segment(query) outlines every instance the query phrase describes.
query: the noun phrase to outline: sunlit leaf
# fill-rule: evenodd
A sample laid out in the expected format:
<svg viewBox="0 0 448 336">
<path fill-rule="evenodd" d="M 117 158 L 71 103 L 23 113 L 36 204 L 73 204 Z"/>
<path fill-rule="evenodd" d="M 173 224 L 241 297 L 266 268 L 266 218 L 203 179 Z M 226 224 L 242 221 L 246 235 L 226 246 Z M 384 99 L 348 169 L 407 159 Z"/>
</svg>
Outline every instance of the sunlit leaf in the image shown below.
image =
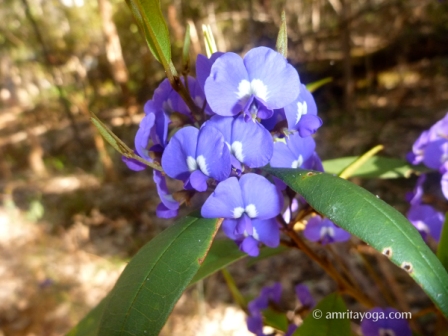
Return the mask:
<svg viewBox="0 0 448 336">
<path fill-rule="evenodd" d="M 147 244 L 132 258 L 109 295 L 100 324 L 98 335 L 110 336 L 119 335 L 158 335 L 175 304 L 198 270 L 209 249 L 220 222 L 215 219 L 206 219 L 190 215 L 180 220 L 154 238 Z"/>
<path fill-rule="evenodd" d="M 306 85 L 307 89 L 311 92 L 313 92 L 324 85 L 329 83 L 332 82 L 333 78 L 331 77 L 327 77 L 322 79 Z"/>
<path fill-rule="evenodd" d="M 339 336 L 351 336 L 350 321 L 348 318 L 341 318 L 343 317 L 342 313 L 347 313 L 347 307 L 339 294 L 333 293 L 326 297 L 318 303 L 311 313 L 304 319 L 303 323 L 295 332 L 292 336 L 332 336 L 337 334 Z M 336 314 L 341 313 L 340 315 L 336 316 Z"/>
<path fill-rule="evenodd" d="M 410 165 L 408 162 L 400 159 L 390 158 L 378 156 L 374 156 L 363 163 L 350 177 L 373 178 L 391 179 L 394 178 L 407 178 L 414 172 L 424 172 L 429 170 L 424 167 Z M 323 165 L 326 172 L 330 174 L 338 174 L 345 168 L 357 160 L 359 158 L 354 156 L 352 157 L 345 157 L 323 161 Z"/>
<path fill-rule="evenodd" d="M 283 169 L 265 168 L 266 171 L 281 179 L 294 190 L 300 194 L 315 210 L 327 217 L 338 225 L 361 239 L 388 257 L 393 262 L 407 272 L 418 283 L 444 314 L 448 317 L 448 275 L 441 263 L 423 240 L 419 233 L 402 214 L 386 203 L 362 188 L 348 181 L 329 174 L 298 169 Z"/>
<path fill-rule="evenodd" d="M 143 33 L 150 49 L 155 58 L 164 66 L 165 70 L 170 67 L 171 59 L 171 48 L 169 31 L 162 13 L 159 0 L 126 0 L 127 3 L 136 21 Z"/>
<path fill-rule="evenodd" d="M 381 145 L 377 145 L 379 146 L 376 146 L 359 157 L 346 167 L 339 173 L 339 177 L 346 179 L 350 177 L 365 164 L 370 159 L 385 147 Z"/>
</svg>

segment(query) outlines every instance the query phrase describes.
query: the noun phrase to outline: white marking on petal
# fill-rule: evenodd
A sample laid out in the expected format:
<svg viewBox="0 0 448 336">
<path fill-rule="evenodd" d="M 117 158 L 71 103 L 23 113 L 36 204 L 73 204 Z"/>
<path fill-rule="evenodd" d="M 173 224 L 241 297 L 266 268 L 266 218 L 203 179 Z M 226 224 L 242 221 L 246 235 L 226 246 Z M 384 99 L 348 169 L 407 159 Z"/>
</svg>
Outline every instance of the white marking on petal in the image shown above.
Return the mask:
<svg viewBox="0 0 448 336">
<path fill-rule="evenodd" d="M 427 233 L 428 234 L 430 233 L 430 229 L 429 228 L 423 221 L 420 220 L 418 221 L 413 225 L 420 231 L 422 231 Z"/>
<path fill-rule="evenodd" d="M 320 233 L 320 238 L 322 239 L 326 237 L 330 237 L 333 238 L 334 236 L 334 228 L 332 227 L 325 227 L 325 226 L 321 228 Z"/>
<path fill-rule="evenodd" d="M 302 115 L 307 114 L 307 104 L 305 100 L 303 103 L 299 102 L 297 103 L 297 107 L 296 122 L 295 121 L 296 125 L 300 120 Z"/>
<path fill-rule="evenodd" d="M 238 90 L 237 95 L 239 99 L 245 98 L 246 97 L 250 97 L 250 96 L 252 93 L 251 87 L 251 83 L 245 79 L 241 81 L 238 86 Z"/>
<path fill-rule="evenodd" d="M 196 161 L 201 171 L 207 176 L 209 176 L 209 172 L 208 172 L 206 160 L 204 156 L 203 155 L 199 155 L 201 156 L 197 157 Z"/>
<path fill-rule="evenodd" d="M 189 156 L 187 158 L 187 163 L 188 169 L 191 173 L 192 172 L 198 169 L 197 164 L 197 163 L 195 159 L 193 157 Z"/>
<path fill-rule="evenodd" d="M 255 95 L 256 97 L 260 98 L 264 101 L 266 102 L 268 97 L 268 89 L 266 85 L 259 79 L 253 79 L 251 82 L 251 93 Z"/>
<path fill-rule="evenodd" d="M 244 158 L 243 149 L 243 144 L 239 141 L 234 141 L 231 146 L 232 154 L 241 162 L 243 162 Z"/>
<path fill-rule="evenodd" d="M 240 218 L 244 212 L 244 208 L 240 207 L 236 207 L 233 211 L 233 217 L 236 218 Z"/>
<path fill-rule="evenodd" d="M 303 164 L 303 159 L 302 155 L 299 155 L 298 159 L 292 162 L 291 168 L 294 168 L 295 169 L 299 167 Z"/>
<path fill-rule="evenodd" d="M 259 241 L 259 235 L 255 228 L 256 227 L 253 227 L 253 231 L 252 236 L 253 238 Z"/>
<path fill-rule="evenodd" d="M 254 218 L 256 217 L 258 213 L 256 208 L 254 204 L 250 204 L 246 206 L 245 211 L 250 218 Z"/>
</svg>

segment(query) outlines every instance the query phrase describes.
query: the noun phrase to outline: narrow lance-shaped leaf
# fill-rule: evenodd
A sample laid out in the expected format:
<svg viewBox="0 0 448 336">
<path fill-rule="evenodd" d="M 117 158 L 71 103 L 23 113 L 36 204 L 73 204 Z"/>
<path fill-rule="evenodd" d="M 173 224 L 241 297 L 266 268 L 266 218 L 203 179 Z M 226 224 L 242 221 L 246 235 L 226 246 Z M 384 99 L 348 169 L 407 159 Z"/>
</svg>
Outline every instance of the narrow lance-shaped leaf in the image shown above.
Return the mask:
<svg viewBox="0 0 448 336">
<path fill-rule="evenodd" d="M 437 255 L 442 264 L 448 272 L 448 219 L 448 213 L 446 213 L 441 235 L 437 250 Z"/>
<path fill-rule="evenodd" d="M 83 318 L 66 336 L 97 336 L 101 317 L 102 316 L 105 305 L 108 298 L 106 297 Z"/>
<path fill-rule="evenodd" d="M 204 42 L 206 50 L 206 54 L 208 58 L 210 58 L 212 54 L 218 51 L 211 27 L 208 25 L 203 24 L 202 27 L 203 32 L 204 36 Z"/>
<path fill-rule="evenodd" d="M 412 166 L 406 161 L 400 159 L 383 157 L 379 156 L 375 156 L 368 159 L 359 167 L 355 171 L 351 173 L 351 177 L 372 178 L 392 179 L 393 178 L 409 178 L 412 173 L 417 172 L 426 172 L 430 170 L 422 166 Z M 358 157 L 352 156 L 350 157 L 343 157 L 335 159 L 325 160 L 323 162 L 325 172 L 332 174 L 339 174 L 344 169 L 360 158 Z"/>
<path fill-rule="evenodd" d="M 190 41 L 191 43 L 190 34 L 190 26 L 191 25 L 187 24 L 186 29 L 183 47 L 182 57 L 183 63 L 184 73 L 187 74 L 189 73 L 190 65 Z"/>
<path fill-rule="evenodd" d="M 343 169 L 338 175 L 342 178 L 346 179 L 350 177 L 372 157 L 384 148 L 384 146 L 380 145 L 378 145 L 359 157 L 348 166 Z"/>
<path fill-rule="evenodd" d="M 159 0 L 126 0 L 127 3 L 138 25 L 143 32 L 146 40 L 151 51 L 154 56 L 163 66 L 166 72 L 170 70 L 171 56 L 171 48 L 168 28 L 164 19 L 161 9 Z"/>
<path fill-rule="evenodd" d="M 327 77 L 320 80 L 316 81 L 312 83 L 307 84 L 306 87 L 310 92 L 314 92 L 315 91 L 322 86 L 328 83 L 332 82 L 333 78 L 331 77 Z"/>
<path fill-rule="evenodd" d="M 347 312 L 347 308 L 341 296 L 336 293 L 333 293 L 321 300 L 309 315 L 304 320 L 302 325 L 294 332 L 293 336 L 330 336 L 335 335 L 335 331 L 337 331 L 337 335 L 344 336 L 351 336 L 350 320 L 347 318 L 343 318 Z"/>
<path fill-rule="evenodd" d="M 277 38 L 276 44 L 276 48 L 278 52 L 282 54 L 286 59 L 287 57 L 288 49 L 288 45 L 287 28 L 285 11 L 282 11 L 281 18 L 281 24 Z"/>
<path fill-rule="evenodd" d="M 283 169 L 265 168 L 266 171 L 281 179 L 290 187 L 297 192 L 317 211 L 330 219 L 336 224 L 358 237 L 379 251 L 404 270 L 418 283 L 444 314 L 448 318 L 448 274 L 440 262 L 423 240 L 418 232 L 403 215 L 386 203 L 364 189 L 338 177 L 329 174 L 299 169 Z"/>
<path fill-rule="evenodd" d="M 91 120 L 94 125 L 106 141 L 115 149 L 121 154 L 126 157 L 136 160 L 156 170 L 163 171 L 162 166 L 147 161 L 135 154 L 133 150 L 129 148 L 126 144 L 113 133 L 95 114 L 91 113 Z"/>
<path fill-rule="evenodd" d="M 98 336 L 136 335 L 158 335 L 175 304 L 199 268 L 207 253 L 221 221 L 214 219 L 205 219 L 190 215 L 178 221 L 172 226 L 154 238 L 147 244 L 132 258 L 109 295 L 100 324 Z"/>
</svg>

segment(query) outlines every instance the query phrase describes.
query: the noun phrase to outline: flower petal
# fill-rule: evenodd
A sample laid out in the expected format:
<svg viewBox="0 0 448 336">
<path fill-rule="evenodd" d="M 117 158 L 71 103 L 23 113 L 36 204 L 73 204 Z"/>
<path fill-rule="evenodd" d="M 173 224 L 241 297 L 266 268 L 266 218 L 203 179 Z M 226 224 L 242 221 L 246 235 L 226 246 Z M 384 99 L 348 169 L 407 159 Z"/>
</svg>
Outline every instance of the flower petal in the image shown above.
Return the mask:
<svg viewBox="0 0 448 336">
<path fill-rule="evenodd" d="M 250 120 L 246 123 L 243 116 L 240 116 L 234 120 L 232 128 L 232 141 L 231 146 L 232 154 L 241 162 L 252 168 L 263 167 L 270 161 L 273 153 L 273 142 L 271 134 L 258 122 Z"/>
<path fill-rule="evenodd" d="M 217 180 L 218 181 L 222 181 L 228 177 L 229 177 L 231 170 L 230 151 L 224 140 L 223 134 L 211 125 L 206 125 L 199 131 L 196 155 L 196 160 L 201 170 L 204 174 Z"/>
<path fill-rule="evenodd" d="M 430 168 L 437 170 L 443 166 L 444 162 L 448 160 L 448 140 L 444 139 L 441 139 L 431 142 L 426 146 L 423 159 L 424 164 Z"/>
<path fill-rule="evenodd" d="M 276 220 L 274 219 L 264 220 L 252 219 L 253 232 L 252 236 L 256 239 L 264 244 L 269 247 L 274 248 L 278 246 L 280 242 L 280 231 Z"/>
<path fill-rule="evenodd" d="M 125 157 L 126 156 L 122 156 L 122 161 L 126 164 L 128 168 L 134 171 L 140 171 L 144 170 L 147 166 L 144 164 L 134 159 Z"/>
<path fill-rule="evenodd" d="M 246 90 L 244 88 L 245 83 L 248 82 L 248 75 L 241 57 L 234 53 L 226 53 L 217 59 L 211 68 L 210 74 L 205 83 L 205 95 L 210 106 L 216 114 L 224 116 L 232 116 L 241 112 L 246 102 L 247 97 L 243 94 Z"/>
<path fill-rule="evenodd" d="M 201 210 L 201 215 L 206 218 L 217 218 L 221 217 L 229 219 L 241 217 L 242 213 L 235 213 L 235 209 L 241 208 L 245 209 L 240 186 L 236 177 L 231 177 L 219 183 L 214 191 L 205 202 Z"/>
<path fill-rule="evenodd" d="M 144 117 L 140 123 L 140 125 L 135 137 L 134 143 L 136 152 L 143 158 L 151 162 L 154 161 L 150 158 L 148 148 L 148 144 L 150 137 L 151 129 L 153 128 L 155 120 L 155 114 L 149 113 Z"/>
<path fill-rule="evenodd" d="M 162 156 L 162 166 L 166 174 L 171 177 L 177 179 L 184 180 L 188 177 L 190 172 L 194 170 L 189 163 L 193 161 L 196 162 L 195 157 L 197 141 L 199 130 L 193 127 L 189 126 L 177 131 L 168 144 Z"/>
<path fill-rule="evenodd" d="M 200 170 L 196 170 L 191 173 L 191 174 L 188 181 L 194 189 L 200 192 L 203 192 L 207 190 L 207 181 L 209 177 L 206 175 Z"/>
<path fill-rule="evenodd" d="M 269 219 L 274 217 L 279 214 L 283 206 L 283 200 L 274 184 L 270 182 L 265 178 L 263 176 L 251 173 L 249 173 L 242 176 L 239 181 L 239 185 L 241 186 L 242 196 L 244 207 L 250 218 Z M 249 213 L 253 211 L 253 214 Z M 250 210 L 248 214 L 248 209 Z"/>
<path fill-rule="evenodd" d="M 209 76 L 211 71 L 212 64 L 213 65 L 217 58 L 218 58 L 225 53 L 219 52 L 215 52 L 217 53 L 212 54 L 210 58 L 210 59 L 205 56 L 206 55 L 198 54 L 196 61 L 196 77 L 199 84 L 203 91 L 204 89 L 206 80 Z"/>
<path fill-rule="evenodd" d="M 178 215 L 178 211 L 177 209 L 173 210 L 166 207 L 163 203 L 159 203 L 159 204 L 156 209 L 156 216 L 159 218 L 163 218 L 167 219 L 175 217 Z"/>
<path fill-rule="evenodd" d="M 261 98 L 265 103 L 267 108 L 272 110 L 282 108 L 295 100 L 300 91 L 300 81 L 298 73 L 287 61 L 281 54 L 267 47 L 259 47 L 250 50 L 244 57 L 244 64 L 246 67 L 253 91 L 255 96 Z"/>
<path fill-rule="evenodd" d="M 257 240 L 255 240 L 252 236 L 248 236 L 241 242 L 239 246 L 240 250 L 246 253 L 250 256 L 255 257 L 259 255 L 259 249 L 258 244 L 259 244 Z"/>
<path fill-rule="evenodd" d="M 177 210 L 179 207 L 179 202 L 175 201 L 171 194 L 169 192 L 166 182 L 165 178 L 162 174 L 162 173 L 156 170 L 153 170 L 153 179 L 156 185 L 157 191 L 158 194 L 161 200 L 161 201 L 167 209 L 173 210 Z"/>
<path fill-rule="evenodd" d="M 302 116 L 301 120 L 299 121 L 297 130 L 301 137 L 308 137 L 316 132 L 318 128 L 323 124 L 322 119 L 317 116 L 309 114 Z"/>
</svg>

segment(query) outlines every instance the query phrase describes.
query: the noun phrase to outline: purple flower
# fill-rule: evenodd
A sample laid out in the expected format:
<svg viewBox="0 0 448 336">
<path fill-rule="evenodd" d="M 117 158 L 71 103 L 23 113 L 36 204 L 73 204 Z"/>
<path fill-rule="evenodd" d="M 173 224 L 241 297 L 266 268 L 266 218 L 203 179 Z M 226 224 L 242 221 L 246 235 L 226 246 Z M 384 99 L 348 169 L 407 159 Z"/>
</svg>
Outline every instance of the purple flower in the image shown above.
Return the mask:
<svg viewBox="0 0 448 336">
<path fill-rule="evenodd" d="M 324 245 L 336 242 L 342 242 L 346 241 L 350 238 L 350 234 L 346 231 L 336 226 L 332 221 L 327 218 L 322 219 L 320 216 L 316 215 L 308 220 L 308 222 L 304 231 L 304 236 L 309 240 L 315 242 L 319 242 Z"/>
<path fill-rule="evenodd" d="M 159 197 L 161 201 L 156 209 L 156 213 L 157 217 L 162 218 L 169 218 L 176 217 L 178 213 L 179 206 L 180 206 L 179 202 L 175 201 L 170 193 L 169 193 L 165 178 L 160 171 L 154 170 L 153 173 L 153 179 L 156 185 L 157 190 Z"/>
<path fill-rule="evenodd" d="M 292 336 L 296 330 L 297 330 L 298 326 L 294 324 L 290 324 L 288 327 L 288 328 L 285 334 L 283 335 L 286 336 Z"/>
<path fill-rule="evenodd" d="M 256 120 L 246 122 L 243 116 L 233 117 L 224 117 L 215 115 L 203 125 L 206 126 L 212 126 L 219 130 L 223 135 L 226 143 L 230 150 L 232 155 L 240 162 L 245 164 L 251 168 L 256 168 L 265 166 L 272 157 L 273 149 L 273 141 L 270 133 Z"/>
<path fill-rule="evenodd" d="M 230 162 L 230 154 L 222 134 L 212 126 L 208 126 L 204 127 L 199 130 L 193 127 L 189 126 L 177 131 L 168 144 L 162 156 L 162 166 L 166 174 L 170 177 L 184 181 L 186 188 L 192 188 L 198 191 L 205 191 L 207 188 L 207 181 L 209 177 L 219 181 L 226 179 L 230 174 L 231 167 Z"/>
<path fill-rule="evenodd" d="M 268 308 L 270 301 L 279 304 L 281 298 L 282 288 L 280 283 L 276 283 L 269 287 L 263 287 L 258 297 L 250 302 L 249 301 L 248 308 L 250 313 L 255 314 L 264 310 Z"/>
<path fill-rule="evenodd" d="M 411 206 L 407 214 L 408 219 L 417 229 L 426 241 L 429 235 L 437 242 L 439 241 L 444 220 L 444 215 L 440 212 L 436 211 L 432 206 L 428 205 L 422 204 L 422 199 L 424 191 L 423 186 L 427 176 L 423 174 L 418 178 L 416 186 L 413 192 L 407 195 L 407 200 L 410 202 Z"/>
<path fill-rule="evenodd" d="M 371 309 L 361 322 L 361 329 L 364 336 L 381 336 L 388 335 L 407 336 L 411 336 L 412 332 L 405 318 L 395 318 L 394 313 L 398 313 L 398 311 L 392 308 L 387 308 L 383 309 L 378 307 Z"/>
<path fill-rule="evenodd" d="M 302 167 L 307 160 L 311 158 L 314 152 L 315 146 L 315 140 L 311 137 L 302 138 L 298 133 L 295 133 L 286 138 L 278 139 L 274 143 L 274 152 L 271 159 L 270 164 L 273 167 L 294 168 L 298 168 Z"/>
<path fill-rule="evenodd" d="M 273 302 L 279 304 L 281 297 L 282 288 L 280 283 L 276 283 L 269 287 L 264 287 L 261 291 L 259 296 L 253 300 L 249 302 L 248 307 L 250 316 L 248 316 L 247 321 L 248 330 L 257 335 L 258 336 L 264 336 L 263 329 L 263 324 L 262 311 L 268 308 L 269 302 Z"/>
<path fill-rule="evenodd" d="M 134 171 L 141 171 L 145 169 L 146 169 L 147 166 L 139 161 L 136 160 L 131 158 L 128 158 L 124 156 L 122 156 L 122 161 L 126 164 L 128 168 Z"/>
<path fill-rule="evenodd" d="M 205 94 L 212 110 L 217 114 L 223 116 L 234 116 L 242 112 L 246 115 L 250 115 L 253 119 L 258 118 L 265 119 L 271 117 L 274 109 L 280 109 L 293 102 L 298 96 L 300 89 L 300 80 L 296 71 L 280 53 L 265 47 L 258 47 L 249 51 L 243 59 L 235 53 L 226 53 L 218 58 L 212 66 L 210 74 L 205 83 Z"/>
<path fill-rule="evenodd" d="M 447 159 L 446 155 L 447 147 L 446 142 L 448 142 L 448 114 L 446 114 L 444 118 L 440 120 L 428 130 L 422 133 L 413 145 L 412 152 L 407 155 L 408 161 L 413 164 L 417 164 L 424 162 L 429 167 L 435 169 L 439 169 Z"/>
<path fill-rule="evenodd" d="M 302 284 L 298 284 L 295 288 L 296 295 L 300 302 L 303 307 L 312 308 L 316 305 L 316 303 L 309 290 L 308 286 Z"/>
<path fill-rule="evenodd" d="M 317 115 L 317 106 L 311 93 L 307 89 L 305 85 L 301 84 L 299 96 L 291 103 L 283 108 L 288 124 L 288 129 L 298 131 L 301 137 L 306 137 L 315 133 L 322 124 L 322 120 Z"/>
<path fill-rule="evenodd" d="M 206 218 L 225 218 L 223 225 L 223 230 L 229 238 L 235 240 L 241 250 L 252 256 L 257 256 L 259 253 L 259 241 L 270 247 L 276 247 L 279 243 L 279 229 L 275 218 L 281 211 L 283 204 L 283 199 L 275 186 L 262 176 L 250 173 L 242 176 L 239 180 L 235 177 L 231 177 L 217 185 L 215 191 L 211 194 L 202 207 L 201 212 L 202 216 Z"/>
<path fill-rule="evenodd" d="M 178 93 L 173 89 L 168 79 L 165 79 L 154 92 L 153 100 L 154 109 L 157 111 L 162 111 L 169 115 L 176 112 L 183 114 L 187 116 L 192 119 L 190 110 L 185 103 Z M 188 88 L 191 96 L 194 102 L 201 108 L 205 100 L 205 96 L 201 87 L 193 77 L 188 76 Z M 181 78 L 181 81 L 185 84 L 184 78 Z"/>
<path fill-rule="evenodd" d="M 440 212 L 436 211 L 433 207 L 429 205 L 419 204 L 414 204 L 416 205 L 411 205 L 411 207 L 407 214 L 407 217 L 411 223 L 415 226 L 425 240 L 427 240 L 427 235 L 431 236 L 437 243 L 439 241 L 444 220 L 444 215 Z"/>
<path fill-rule="evenodd" d="M 253 333 L 257 336 L 266 336 L 263 332 L 263 318 L 261 313 L 255 313 L 255 314 L 248 316 L 246 320 L 248 330 Z"/>
<path fill-rule="evenodd" d="M 222 55 L 225 53 L 221 52 L 217 52 L 212 54 L 210 58 L 208 58 L 204 55 L 200 54 L 198 54 L 196 61 L 196 77 L 199 84 L 203 91 L 205 91 L 204 89 L 206 80 L 210 75 L 211 70 L 212 66 L 216 60 L 217 59 Z"/>
</svg>

